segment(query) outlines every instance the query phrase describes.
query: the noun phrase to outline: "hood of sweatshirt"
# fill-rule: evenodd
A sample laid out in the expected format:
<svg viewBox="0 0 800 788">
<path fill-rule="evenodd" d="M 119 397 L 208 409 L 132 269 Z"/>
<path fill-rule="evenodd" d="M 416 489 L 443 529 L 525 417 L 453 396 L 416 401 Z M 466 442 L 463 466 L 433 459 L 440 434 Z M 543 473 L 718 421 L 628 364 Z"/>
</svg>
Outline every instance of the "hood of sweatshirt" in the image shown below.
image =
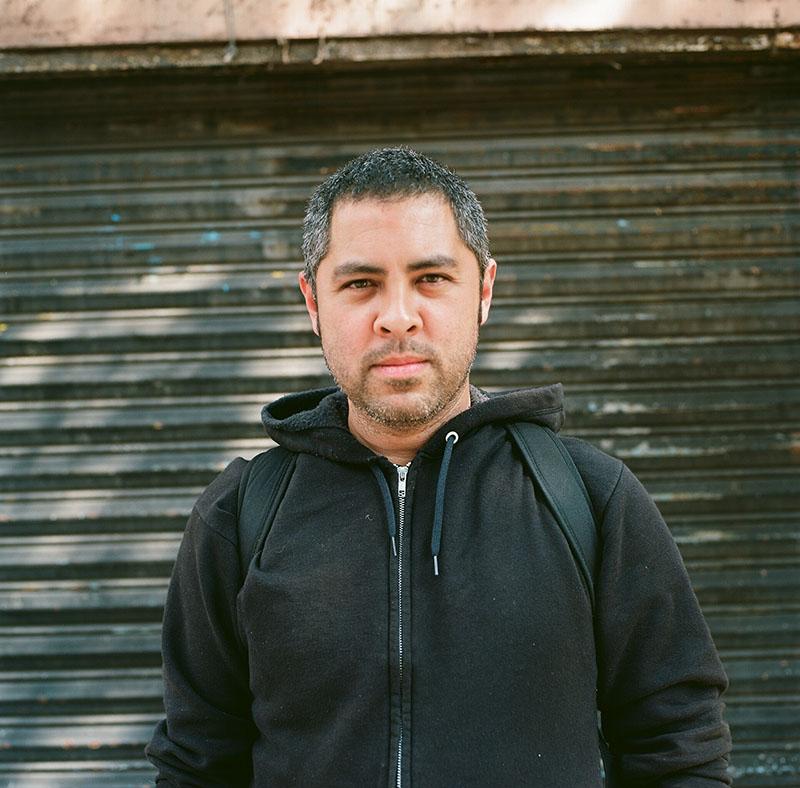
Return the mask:
<svg viewBox="0 0 800 788">
<path fill-rule="evenodd" d="M 348 404 L 346 396 L 340 389 L 333 387 L 287 395 L 264 407 L 262 411 L 262 420 L 268 435 L 277 443 L 290 450 L 311 454 L 338 462 L 363 463 L 375 460 L 374 452 L 359 442 L 347 428 Z M 471 407 L 447 421 L 421 448 L 419 454 L 425 456 L 436 456 L 442 454 L 446 434 L 455 432 L 462 437 L 485 424 L 530 421 L 544 425 L 555 431 L 560 430 L 564 419 L 562 384 L 555 384 L 546 387 L 522 389 L 494 394 L 489 394 L 471 385 Z"/>
</svg>

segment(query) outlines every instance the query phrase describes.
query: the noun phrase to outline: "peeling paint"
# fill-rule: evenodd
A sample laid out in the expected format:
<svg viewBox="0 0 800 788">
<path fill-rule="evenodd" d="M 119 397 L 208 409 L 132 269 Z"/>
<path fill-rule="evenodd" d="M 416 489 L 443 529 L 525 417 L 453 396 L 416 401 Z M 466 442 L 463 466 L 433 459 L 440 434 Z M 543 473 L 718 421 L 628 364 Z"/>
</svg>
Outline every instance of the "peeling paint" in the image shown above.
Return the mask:
<svg viewBox="0 0 800 788">
<path fill-rule="evenodd" d="M 692 532 L 691 540 L 680 540 L 683 541 L 691 541 L 699 544 L 711 542 L 717 543 L 731 540 L 731 535 L 721 530 L 709 530 L 705 529 Z"/>
<path fill-rule="evenodd" d="M 549 0 L 529 0 L 524 4 L 511 0 L 418 0 L 412 3 L 387 0 L 358 5 L 320 0 L 299 0 L 273 8 L 271 13 L 264 13 L 262 4 L 241 2 L 236 5 L 235 29 L 233 16 L 224 14 L 219 0 L 176 0 L 170 4 L 147 0 L 132 4 L 109 2 L 92 6 L 93 13 L 78 12 L 83 4 L 64 0 L 39 0 L 35 3 L 16 4 L 0 31 L 0 47 L 104 46 L 168 41 L 196 47 L 198 42 L 228 43 L 235 38 L 237 49 L 243 39 L 293 41 L 385 35 L 405 36 L 456 33 L 468 39 L 511 32 L 537 38 L 542 32 L 656 30 L 675 29 L 712 30 L 722 28 L 781 29 L 800 24 L 800 14 L 796 4 L 779 0 L 749 0 L 745 3 L 715 0 L 698 3 L 560 3 Z M 703 34 L 703 44 L 712 47 L 720 36 Z"/>
<path fill-rule="evenodd" d="M 597 322 L 626 322 L 632 319 L 639 322 L 655 321 L 658 317 L 651 313 L 605 313 L 601 314 L 596 317 Z"/>
</svg>

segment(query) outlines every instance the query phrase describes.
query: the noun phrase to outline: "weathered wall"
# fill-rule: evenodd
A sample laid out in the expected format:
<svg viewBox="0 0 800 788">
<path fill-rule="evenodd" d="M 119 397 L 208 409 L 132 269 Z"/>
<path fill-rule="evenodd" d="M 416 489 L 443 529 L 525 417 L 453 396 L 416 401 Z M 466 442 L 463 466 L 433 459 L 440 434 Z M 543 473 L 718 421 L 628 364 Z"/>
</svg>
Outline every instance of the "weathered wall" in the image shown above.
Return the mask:
<svg viewBox="0 0 800 788">
<path fill-rule="evenodd" d="M 126 788 L 153 783 L 141 750 L 161 712 L 159 629 L 167 579 L 189 510 L 202 488 L 234 455 L 251 456 L 268 445 L 257 420 L 261 405 L 288 391 L 330 383 L 296 286 L 303 205 L 319 179 L 367 147 L 405 141 L 462 172 L 484 202 L 499 270 L 490 322 L 483 328 L 473 382 L 491 390 L 562 381 L 567 393 L 567 430 L 626 460 L 656 498 L 679 544 L 732 681 L 727 706 L 735 743 L 733 766 L 737 788 L 800 787 L 800 485 L 800 132 L 800 71 L 788 55 L 749 55 L 580 61 L 560 57 L 351 67 L 244 68 L 0 78 L 0 466 L 0 785 Z"/>
<path fill-rule="evenodd" d="M 372 3 L 355 3 L 350 0 L 275 0 L 269 3 L 256 0 L 142 0 L 133 4 L 124 0 L 0 0 L 0 48 L 69 47 L 156 43 L 225 41 L 234 36 L 239 40 L 326 38 L 401 35 L 627 29 L 662 29 L 785 28 L 800 25 L 800 2 L 796 0 L 676 0 L 666 3 L 611 0 L 601 3 L 594 0 L 380 0 Z"/>
</svg>

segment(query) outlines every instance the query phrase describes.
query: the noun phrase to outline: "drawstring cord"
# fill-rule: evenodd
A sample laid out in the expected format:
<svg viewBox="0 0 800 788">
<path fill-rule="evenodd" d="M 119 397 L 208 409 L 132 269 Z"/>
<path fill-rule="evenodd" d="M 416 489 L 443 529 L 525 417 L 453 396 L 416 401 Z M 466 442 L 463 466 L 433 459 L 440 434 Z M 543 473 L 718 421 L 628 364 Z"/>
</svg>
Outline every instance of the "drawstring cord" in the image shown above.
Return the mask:
<svg viewBox="0 0 800 788">
<path fill-rule="evenodd" d="M 446 436 L 446 441 L 438 475 L 435 500 L 434 519 L 431 540 L 431 550 L 434 567 L 434 575 L 439 576 L 439 568 L 438 559 L 440 551 L 444 508 L 444 504 L 447 476 L 454 446 L 459 439 L 458 433 L 451 431 Z M 387 517 L 388 532 L 392 544 L 393 554 L 397 557 L 396 534 L 397 528 L 392 497 L 386 478 L 378 465 L 373 463 L 370 467 L 372 472 L 375 477 L 382 495 Z"/>
<path fill-rule="evenodd" d="M 434 519 L 431 541 L 431 550 L 434 566 L 434 575 L 439 576 L 438 556 L 440 551 L 445 491 L 448 471 L 454 445 L 459 439 L 458 433 L 451 431 L 446 436 L 446 441 L 437 481 L 435 502 Z"/>
<path fill-rule="evenodd" d="M 382 494 L 385 508 L 387 515 L 388 531 L 391 541 L 394 555 L 397 556 L 396 538 L 396 521 L 394 511 L 394 506 L 388 484 L 383 473 L 377 465 L 373 463 L 370 467 L 376 479 Z"/>
</svg>

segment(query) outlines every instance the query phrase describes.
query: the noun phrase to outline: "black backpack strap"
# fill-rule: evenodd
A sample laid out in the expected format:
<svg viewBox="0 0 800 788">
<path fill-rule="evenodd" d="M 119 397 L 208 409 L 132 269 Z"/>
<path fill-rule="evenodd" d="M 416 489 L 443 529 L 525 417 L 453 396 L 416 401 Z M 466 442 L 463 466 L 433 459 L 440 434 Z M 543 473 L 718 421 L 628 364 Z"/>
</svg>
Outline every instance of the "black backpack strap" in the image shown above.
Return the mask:
<svg viewBox="0 0 800 788">
<path fill-rule="evenodd" d="M 526 466 L 545 499 L 569 545 L 594 612 L 594 580 L 599 569 L 600 543 L 598 528 L 588 494 L 582 479 L 571 457 L 557 435 L 549 428 L 530 422 L 509 423 L 508 428 L 523 457 Z M 598 723 L 598 737 L 605 779 L 605 785 L 610 788 L 619 784 L 615 769 L 615 761 Z"/>
<path fill-rule="evenodd" d="M 582 479 L 572 459 L 560 439 L 549 428 L 530 422 L 509 423 L 508 428 L 523 457 L 527 468 L 539 488 L 565 537 L 572 553 L 591 604 L 594 610 L 594 580 L 597 575 L 599 560 L 599 541 L 598 530 L 589 497 Z"/>
<path fill-rule="evenodd" d="M 262 547 L 279 505 L 287 488 L 296 460 L 296 453 L 278 446 L 255 456 L 248 464 L 240 481 L 238 501 L 238 543 L 240 567 L 240 575 L 243 581 L 251 560 Z"/>
</svg>

